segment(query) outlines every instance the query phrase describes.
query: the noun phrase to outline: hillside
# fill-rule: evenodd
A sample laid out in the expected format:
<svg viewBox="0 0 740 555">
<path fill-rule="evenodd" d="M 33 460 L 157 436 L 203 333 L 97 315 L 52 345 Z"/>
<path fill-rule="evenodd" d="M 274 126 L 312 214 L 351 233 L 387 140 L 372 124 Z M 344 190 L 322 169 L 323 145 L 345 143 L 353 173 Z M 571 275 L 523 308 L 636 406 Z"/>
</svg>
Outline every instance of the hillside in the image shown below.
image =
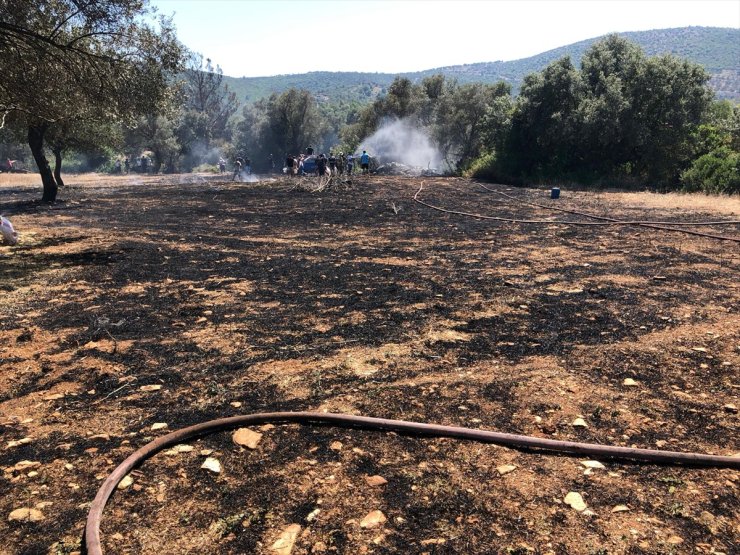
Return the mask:
<svg viewBox="0 0 740 555">
<path fill-rule="evenodd" d="M 740 100 L 740 28 L 684 27 L 680 28 L 620 33 L 624 37 L 641 46 L 647 55 L 671 54 L 688 59 L 704 66 L 712 76 L 710 84 L 720 98 Z M 310 72 L 302 74 L 247 78 L 226 77 L 225 80 L 242 101 L 253 102 L 274 92 L 281 92 L 292 87 L 309 90 L 321 100 L 330 101 L 352 101 L 367 102 L 382 93 L 398 74 L 346 72 Z M 601 36 L 571 44 L 520 60 L 485 62 L 435 68 L 427 70 L 400 74 L 416 81 L 430 75 L 441 73 L 462 83 L 471 82 L 496 82 L 502 80 L 509 82 L 515 95 L 524 77 L 528 74 L 542 69 L 550 63 L 564 56 L 570 56 L 577 64 L 588 47 L 604 37 Z"/>
</svg>

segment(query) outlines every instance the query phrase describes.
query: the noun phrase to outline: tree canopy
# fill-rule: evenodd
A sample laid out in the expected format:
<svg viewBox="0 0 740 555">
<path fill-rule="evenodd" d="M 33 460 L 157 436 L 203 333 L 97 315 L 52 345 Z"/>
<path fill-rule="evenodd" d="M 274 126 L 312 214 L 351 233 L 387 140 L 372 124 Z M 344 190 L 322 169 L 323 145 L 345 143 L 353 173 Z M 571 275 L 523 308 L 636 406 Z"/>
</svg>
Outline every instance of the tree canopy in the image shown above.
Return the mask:
<svg viewBox="0 0 740 555">
<path fill-rule="evenodd" d="M 43 150 L 45 136 L 50 127 L 77 121 L 114 122 L 132 122 L 141 114 L 156 113 L 168 99 L 171 75 L 181 67 L 183 48 L 177 40 L 171 22 L 165 18 L 153 19 L 146 0 L 2 0 L 0 7 L 0 71 L 4 77 L 0 84 L 0 110 L 5 121 L 28 130 L 28 142 L 42 177 L 45 201 L 56 199 L 57 184 L 51 172 Z"/>
</svg>

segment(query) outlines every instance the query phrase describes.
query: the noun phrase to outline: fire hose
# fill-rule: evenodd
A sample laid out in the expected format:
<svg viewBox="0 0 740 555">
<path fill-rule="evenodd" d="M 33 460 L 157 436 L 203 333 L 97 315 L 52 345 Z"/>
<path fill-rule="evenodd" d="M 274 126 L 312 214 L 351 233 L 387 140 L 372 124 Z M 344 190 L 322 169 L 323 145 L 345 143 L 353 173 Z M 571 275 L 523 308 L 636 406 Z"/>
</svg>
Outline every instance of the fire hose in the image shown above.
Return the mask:
<svg viewBox="0 0 740 555">
<path fill-rule="evenodd" d="M 633 225 L 656 229 L 680 232 L 698 236 L 722 240 L 727 240 L 740 243 L 740 238 L 715 235 L 688 230 L 669 227 L 664 226 L 675 226 L 679 225 L 696 226 L 740 225 L 740 221 L 735 220 L 713 221 L 687 222 L 643 221 L 624 221 L 574 210 L 565 209 L 559 207 L 549 206 L 517 198 L 506 193 L 489 188 L 482 184 L 478 184 L 484 189 L 490 192 L 498 194 L 516 202 L 550 210 L 577 215 L 610 223 L 621 225 Z"/>
<path fill-rule="evenodd" d="M 618 220 L 575 211 L 541 205 L 520 200 L 505 194 L 515 201 L 552 210 L 567 212 L 602 220 L 598 222 L 543 220 L 507 218 L 448 209 L 428 203 L 418 198 L 423 189 L 424 183 L 422 182 L 418 190 L 412 198 L 417 203 L 437 211 L 450 214 L 459 215 L 480 219 L 522 224 L 541 224 L 587 226 L 638 226 L 682 233 L 697 236 L 740 243 L 740 237 L 731 237 L 699 232 L 671 226 L 676 225 L 734 225 L 740 223 L 735 221 L 709 222 L 663 222 L 633 221 Z M 487 190 L 496 193 L 500 192 L 486 188 Z"/>
<path fill-rule="evenodd" d="M 740 469 L 740 457 L 736 457 L 632 448 L 554 440 L 536 437 L 450 426 L 342 414 L 309 412 L 276 412 L 272 413 L 258 413 L 212 420 L 175 431 L 150 442 L 130 455 L 105 479 L 91 505 L 85 527 L 85 545 L 88 555 L 102 555 L 100 525 L 104 508 L 119 482 L 132 470 L 163 449 L 202 436 L 243 426 L 251 426 L 269 423 L 296 423 L 310 425 L 327 425 L 397 433 L 411 436 L 443 437 L 491 443 L 522 449 L 533 449 L 578 456 L 586 455 L 595 457 L 662 464 L 677 464 L 723 468 Z"/>
</svg>

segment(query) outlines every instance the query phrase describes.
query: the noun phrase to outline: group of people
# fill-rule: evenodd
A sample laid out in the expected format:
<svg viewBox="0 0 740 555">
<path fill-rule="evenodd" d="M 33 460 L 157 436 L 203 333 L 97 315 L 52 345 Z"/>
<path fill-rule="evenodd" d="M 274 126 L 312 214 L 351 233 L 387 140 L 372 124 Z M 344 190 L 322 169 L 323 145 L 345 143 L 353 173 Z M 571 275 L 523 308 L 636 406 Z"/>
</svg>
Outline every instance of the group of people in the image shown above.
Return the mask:
<svg viewBox="0 0 740 555">
<path fill-rule="evenodd" d="M 308 147 L 305 153 L 298 156 L 287 154 L 285 162 L 285 173 L 290 176 L 295 175 L 340 176 L 345 174 L 351 176 L 354 172 L 357 159 L 352 153 L 346 154 L 340 152 L 336 155 L 330 151 L 328 158 L 324 153 L 314 156 L 312 147 Z M 360 169 L 362 173 L 369 173 L 369 156 L 365 150 L 359 158 Z"/>
<path fill-rule="evenodd" d="M 247 175 L 251 175 L 252 172 L 251 167 L 251 161 L 249 157 L 238 156 L 234 163 L 234 172 L 232 180 L 236 180 L 241 178 L 243 170 Z M 219 163 L 220 168 L 222 163 Z M 225 168 L 225 162 L 224 165 Z"/>
<path fill-rule="evenodd" d="M 131 159 L 127 156 L 122 160 L 117 158 L 114 164 L 113 172 L 119 174 L 124 173 L 129 174 L 132 168 Z M 141 157 L 136 159 L 134 171 L 141 173 L 149 173 L 152 164 L 150 158 L 143 154 Z"/>
<path fill-rule="evenodd" d="M 286 154 L 284 171 L 288 176 L 299 175 L 335 176 L 344 175 L 352 175 L 356 170 L 358 163 L 361 172 L 365 174 L 369 173 L 370 158 L 366 151 L 362 150 L 362 155 L 357 157 L 350 153 L 345 155 L 342 151 L 337 154 L 330 152 L 328 157 L 324 154 L 314 155 L 313 148 L 308 146 L 305 153 L 298 155 Z M 233 180 L 241 179 L 242 174 L 252 175 L 251 159 L 240 154 L 235 160 L 233 165 L 234 169 Z M 268 173 L 274 173 L 275 163 L 271 154 L 267 161 Z M 226 161 L 220 157 L 218 164 L 219 172 L 223 174 L 226 170 Z"/>
</svg>

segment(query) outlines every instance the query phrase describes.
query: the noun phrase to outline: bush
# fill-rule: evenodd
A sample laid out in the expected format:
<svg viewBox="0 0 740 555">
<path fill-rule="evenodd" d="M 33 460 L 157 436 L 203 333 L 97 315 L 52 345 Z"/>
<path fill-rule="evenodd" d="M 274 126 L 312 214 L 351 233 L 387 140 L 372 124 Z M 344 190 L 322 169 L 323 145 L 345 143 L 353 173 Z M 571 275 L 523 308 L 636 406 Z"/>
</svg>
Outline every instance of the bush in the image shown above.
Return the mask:
<svg viewBox="0 0 740 555">
<path fill-rule="evenodd" d="M 219 173 L 218 165 L 214 165 L 205 163 L 191 169 L 193 173 Z"/>
<path fill-rule="evenodd" d="M 740 193 L 740 153 L 727 147 L 722 147 L 700 157 L 693 162 L 691 167 L 682 173 L 681 180 L 684 188 L 688 191 L 701 191 L 714 194 L 726 193 L 727 194 Z"/>
<path fill-rule="evenodd" d="M 511 183 L 515 181 L 503 170 L 501 162 L 495 153 L 489 153 L 481 156 L 471 162 L 466 169 L 463 170 L 463 176 L 477 178 L 492 182 L 496 181 L 500 182 Z"/>
</svg>

